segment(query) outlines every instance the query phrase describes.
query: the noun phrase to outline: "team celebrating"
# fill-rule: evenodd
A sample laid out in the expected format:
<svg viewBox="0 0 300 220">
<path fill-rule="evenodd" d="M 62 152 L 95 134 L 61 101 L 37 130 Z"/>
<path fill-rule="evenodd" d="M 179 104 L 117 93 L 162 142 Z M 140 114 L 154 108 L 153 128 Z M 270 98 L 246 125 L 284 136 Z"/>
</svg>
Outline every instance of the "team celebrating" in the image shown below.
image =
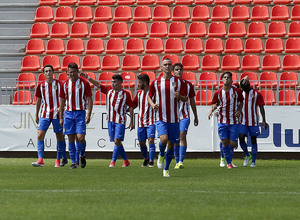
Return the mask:
<svg viewBox="0 0 300 220">
<path fill-rule="evenodd" d="M 159 138 L 159 153 L 157 161 L 157 167 L 163 170 L 163 177 L 170 177 L 169 167 L 174 155 L 176 162 L 174 169 L 183 169 L 187 146 L 187 134 L 190 123 L 190 105 L 194 116 L 194 126 L 198 126 L 199 121 L 195 101 L 195 91 L 192 83 L 182 78 L 183 72 L 183 65 L 179 63 L 172 64 L 171 60 L 167 58 L 161 61 L 162 74 L 151 83 L 147 74 L 138 75 L 138 90 L 133 101 L 129 92 L 123 89 L 123 79 L 121 75 L 115 74 L 112 78 L 111 86 L 106 86 L 91 78 L 85 73 L 80 73 L 77 64 L 70 63 L 67 70 L 68 80 L 62 83 L 53 78 L 54 71 L 52 65 L 46 65 L 43 70 L 46 80 L 39 84 L 36 91 L 36 121 L 38 125 L 38 160 L 31 165 L 37 167 L 43 167 L 44 145 L 45 135 L 51 123 L 57 138 L 57 155 L 55 167 L 63 166 L 68 163 L 64 135 L 68 136 L 69 155 L 72 163 L 70 169 L 76 169 L 80 165 L 83 169 L 86 165 L 85 151 L 86 147 L 86 125 L 90 122 L 93 104 L 90 82 L 106 95 L 106 109 L 110 142 L 114 142 L 114 149 L 109 167 L 115 167 L 118 156 L 122 156 L 123 162 L 122 168 L 130 165 L 122 142 L 125 135 L 126 112 L 130 114 L 129 130 L 134 129 L 134 109 L 139 108 L 137 133 L 140 149 L 144 159 L 142 167 L 154 167 L 155 149 L 156 149 L 154 141 L 156 131 Z M 250 167 L 255 167 L 257 152 L 257 137 L 259 133 L 259 122 L 258 107 L 262 116 L 262 127 L 267 129 L 263 98 L 259 91 L 252 88 L 247 77 L 241 80 L 240 86 L 233 85 L 232 72 L 224 72 L 221 76 L 223 85 L 213 96 L 212 105 L 208 118 L 212 118 L 214 111 L 218 118 L 218 132 L 221 140 L 220 145 L 221 158 L 220 167 L 225 166 L 225 159 L 229 170 L 236 166 L 232 162 L 234 148 L 237 148 L 238 138 L 245 155 L 244 167 L 251 162 Z M 251 138 L 252 150 L 250 155 L 244 138 L 249 134 Z M 148 139 L 149 153 L 146 143 Z"/>
</svg>

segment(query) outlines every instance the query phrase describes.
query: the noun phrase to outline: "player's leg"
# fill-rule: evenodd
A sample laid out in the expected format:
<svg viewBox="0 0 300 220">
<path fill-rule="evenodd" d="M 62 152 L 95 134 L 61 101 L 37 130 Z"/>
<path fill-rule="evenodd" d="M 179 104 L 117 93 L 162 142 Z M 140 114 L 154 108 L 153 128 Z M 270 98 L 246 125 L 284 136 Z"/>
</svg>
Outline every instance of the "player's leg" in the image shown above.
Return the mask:
<svg viewBox="0 0 300 220">
<path fill-rule="evenodd" d="M 138 127 L 138 138 L 139 142 L 140 150 L 144 159 L 144 163 L 143 161 L 142 167 L 147 167 L 149 160 L 147 149 L 146 143 L 147 135 L 146 127 Z"/>
<path fill-rule="evenodd" d="M 225 158 L 227 163 L 227 168 L 231 169 L 232 167 L 230 154 L 229 145 L 229 128 L 227 124 L 219 123 L 218 126 L 218 133 L 222 142 L 222 148 L 224 155 Z"/>
<path fill-rule="evenodd" d="M 66 151 L 66 146 L 65 135 L 64 138 L 63 142 L 62 155 L 62 160 L 60 164 L 60 166 L 64 166 L 68 163 Z"/>
<path fill-rule="evenodd" d="M 118 146 L 119 150 L 119 153 L 124 161 L 122 167 L 127 167 L 131 164 L 130 163 L 128 159 L 123 145 L 122 142 L 124 140 L 125 132 L 125 125 L 120 123 L 116 123 L 115 126 L 115 137 L 114 142 L 115 140 L 115 145 Z"/>
<path fill-rule="evenodd" d="M 247 166 L 249 163 L 249 161 L 251 157 L 248 151 L 248 149 L 247 144 L 245 140 L 248 133 L 248 126 L 247 126 L 240 124 L 239 133 L 239 142 L 242 149 L 245 155 L 245 159 L 243 163 L 243 166 Z"/>
<path fill-rule="evenodd" d="M 219 144 L 220 146 L 220 158 L 221 156 L 220 161 L 220 165 L 218 166 L 222 167 L 225 167 L 226 166 L 225 161 L 225 159 L 222 147 L 222 142 L 221 140 Z"/>
<path fill-rule="evenodd" d="M 86 145 L 85 134 L 78 134 L 77 132 L 76 136 L 78 141 L 76 144 L 76 152 L 79 151 L 79 155 L 80 157 L 78 162 L 80 161 L 81 168 L 84 168 L 86 165 L 86 160 L 85 153 Z"/>
<path fill-rule="evenodd" d="M 155 139 L 155 125 L 151 125 L 147 127 L 147 133 L 149 148 L 149 167 L 154 167 L 155 150 L 154 137 Z"/>
<path fill-rule="evenodd" d="M 185 158 L 187 147 L 187 142 L 186 135 L 187 137 L 188 128 L 190 124 L 190 119 L 188 118 L 184 118 L 186 119 L 181 120 L 179 125 L 180 127 L 180 142 L 179 159 L 179 166 L 181 169 L 184 168 L 183 162 Z"/>
<path fill-rule="evenodd" d="M 71 167 L 71 169 L 77 168 L 76 159 L 76 154 L 75 156 L 76 150 L 75 146 L 76 130 L 74 116 L 75 113 L 71 111 L 65 111 L 64 120 L 64 125 L 63 123 L 64 130 L 64 134 L 68 136 L 69 146 L 69 152 L 70 158 L 72 162 Z"/>
<path fill-rule="evenodd" d="M 255 166 L 257 154 L 257 137 L 260 133 L 259 126 L 250 126 L 249 128 L 249 132 L 251 137 L 252 147 L 252 162 L 250 166 L 251 167 L 255 167 L 256 165 Z"/>
<path fill-rule="evenodd" d="M 57 146 L 57 156 L 55 164 L 55 167 L 60 167 L 60 158 L 62 157 L 62 153 L 64 146 L 64 142 L 63 144 L 64 139 L 63 130 L 62 126 L 60 126 L 59 121 L 59 119 L 51 119 L 52 123 L 54 132 L 56 134 Z"/>
<path fill-rule="evenodd" d="M 86 136 L 86 125 L 85 121 L 86 113 L 85 111 L 76 111 L 75 116 L 75 120 L 76 144 L 76 161 L 78 165 L 80 160 L 81 167 L 84 168 L 86 165 L 85 151 L 86 145 L 85 134 Z"/>
<path fill-rule="evenodd" d="M 165 151 L 168 141 L 168 133 L 167 124 L 165 122 L 161 121 L 157 121 L 156 123 L 155 121 L 155 126 L 158 133 L 158 137 L 160 138 L 159 147 L 160 152 L 158 156 L 157 165 L 160 170 L 161 168 L 162 170 L 165 157 Z"/>
<path fill-rule="evenodd" d="M 174 155 L 176 163 L 174 169 L 179 169 L 180 164 L 179 163 L 179 156 L 180 152 L 179 154 L 180 148 L 180 143 L 174 143 Z"/>
<path fill-rule="evenodd" d="M 110 142 L 114 142 L 115 145 L 114 146 L 113 154 L 112 155 L 112 159 L 110 163 L 109 167 L 115 167 L 115 163 L 118 157 L 119 153 L 119 148 L 116 144 L 115 139 L 115 124 L 117 124 L 109 121 L 108 122 L 108 131 L 110 139 Z"/>
<path fill-rule="evenodd" d="M 237 149 L 238 145 L 237 145 L 239 134 L 239 124 L 235 124 L 233 125 L 229 125 L 229 129 L 230 137 L 229 136 L 230 141 L 229 146 L 231 161 L 231 163 L 233 167 L 238 167 L 232 163 L 233 156 L 234 152 L 234 149 Z"/>
<path fill-rule="evenodd" d="M 67 137 L 68 135 L 69 149 L 69 155 L 72 163 L 70 168 L 73 169 L 77 168 L 76 157 L 76 150 L 75 143 L 76 135 L 74 134 L 68 134 Z"/>
</svg>

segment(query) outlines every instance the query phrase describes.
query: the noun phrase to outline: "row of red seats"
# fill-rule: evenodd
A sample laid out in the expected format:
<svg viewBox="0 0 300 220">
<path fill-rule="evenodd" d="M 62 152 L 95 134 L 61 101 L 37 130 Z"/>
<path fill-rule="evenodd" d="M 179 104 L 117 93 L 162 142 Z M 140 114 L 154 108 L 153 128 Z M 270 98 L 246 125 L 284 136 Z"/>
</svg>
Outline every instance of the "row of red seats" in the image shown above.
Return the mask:
<svg viewBox="0 0 300 220">
<path fill-rule="evenodd" d="M 292 8 L 290 17 L 288 6 L 282 5 L 276 5 L 271 8 L 271 16 L 269 13 L 269 7 L 262 5 L 257 5 L 252 8 L 250 17 L 249 6 L 240 5 L 234 6 L 231 11 L 231 17 L 229 7 L 222 5 L 213 6 L 211 14 L 209 7 L 204 5 L 192 7 L 182 5 L 173 7 L 172 14 L 169 6 L 160 5 L 153 8 L 153 15 L 149 6 L 139 6 L 135 7 L 132 16 L 132 8 L 128 6 L 120 6 L 116 7 L 113 14 L 110 6 L 100 6 L 95 9 L 94 16 L 93 13 L 93 9 L 88 6 L 80 6 L 76 8 L 74 17 L 72 7 L 64 6 L 58 7 L 55 12 L 55 19 L 54 17 L 53 8 L 47 6 L 43 6 L 36 9 L 35 22 L 64 21 L 109 21 L 113 19 L 113 21 L 150 21 L 151 18 L 154 21 L 187 21 L 191 19 L 193 21 L 207 21 L 210 19 L 213 21 L 227 21 L 231 18 L 231 21 L 248 21 L 249 19 L 252 21 L 279 20 L 285 21 L 291 18 L 291 20 L 300 20 L 300 5 L 296 5 Z"/>
<path fill-rule="evenodd" d="M 76 22 L 71 25 L 71 30 L 69 33 L 69 24 L 61 22 L 54 23 L 51 27 L 51 35 L 49 32 L 49 28 L 47 23 L 34 23 L 31 29 L 30 38 L 45 38 L 49 36 L 52 38 L 65 38 L 69 37 L 74 38 L 84 38 L 88 37 L 97 38 L 101 38 L 109 36 L 112 37 L 178 37 L 226 37 L 224 36 L 233 37 L 285 37 L 286 35 L 289 37 L 300 37 L 300 22 L 291 22 L 288 27 L 288 32 L 287 34 L 286 24 L 279 21 L 268 23 L 268 32 L 266 32 L 266 24 L 262 22 L 250 22 L 247 29 L 245 22 L 233 22 L 228 25 L 228 32 L 225 22 L 213 22 L 206 25 L 204 22 L 194 22 L 189 24 L 188 33 L 187 30 L 186 23 L 182 22 L 173 22 L 168 25 L 166 22 L 153 22 L 150 27 L 150 31 L 148 34 L 148 27 L 146 22 L 135 22 L 130 25 L 130 30 L 129 32 L 128 24 L 124 22 L 116 22 L 111 25 L 109 34 L 108 29 L 108 25 L 103 22 L 97 22 L 92 24 L 89 32 L 89 27 L 87 23 L 81 22 Z"/>
<path fill-rule="evenodd" d="M 300 63 L 299 56 L 294 54 L 286 55 L 283 58 L 281 63 L 279 55 L 269 54 L 264 56 L 261 64 L 259 56 L 251 54 L 252 55 L 246 55 L 242 57 L 242 61 L 240 63 L 240 57 L 236 55 L 225 55 L 222 59 L 222 64 L 220 61 L 220 57 L 212 54 L 210 55 L 206 55 L 202 57 L 201 70 L 209 70 L 218 71 L 219 69 L 224 70 L 267 70 L 298 70 L 300 67 Z M 100 64 L 100 57 L 96 55 L 88 55 L 83 57 L 82 62 L 82 67 L 80 64 L 80 58 L 76 55 L 67 55 L 63 57 L 62 66 L 59 57 L 55 55 L 48 55 L 43 58 L 42 65 L 51 64 L 55 70 L 61 69 L 66 70 L 69 63 L 72 62 L 77 63 L 82 70 L 116 70 L 120 69 L 120 58 L 116 55 L 105 55 L 102 59 L 102 64 Z M 121 70 L 157 70 L 160 68 L 159 57 L 156 55 L 149 54 L 142 57 L 142 62 L 140 62 L 140 57 L 136 55 L 127 55 L 123 57 Z M 39 57 L 34 55 L 24 56 L 22 63 L 21 71 L 38 71 L 41 67 Z M 183 65 L 185 70 L 196 70 L 200 69 L 200 60 L 198 55 L 183 55 L 181 62 Z M 179 62 L 179 57 L 172 56 L 174 63 Z"/>
<path fill-rule="evenodd" d="M 163 53 L 161 52 L 170 53 L 219 53 L 243 53 L 241 52 L 250 53 L 283 53 L 281 52 L 289 53 L 300 53 L 300 38 L 288 38 L 285 42 L 285 46 L 284 48 L 282 39 L 278 38 L 268 38 L 265 42 L 265 47 L 263 48 L 262 40 L 258 38 L 248 38 L 245 42 L 245 48 L 244 48 L 242 39 L 238 38 L 230 38 L 225 41 L 225 48 L 222 39 L 218 38 L 208 38 L 205 42 L 205 46 L 203 45 L 203 41 L 199 38 L 188 38 L 185 43 L 185 47 L 183 47 L 183 41 L 179 38 L 168 38 L 164 44 L 162 38 L 151 38 L 147 39 L 144 48 L 144 41 L 139 38 L 131 38 L 126 41 L 126 48 L 124 40 L 117 38 L 111 38 L 106 43 L 106 49 L 105 49 L 103 40 L 98 38 L 88 39 L 85 50 L 84 40 L 75 38 L 68 40 L 65 51 L 65 45 L 63 39 L 50 39 L 47 43 L 46 50 L 43 39 L 32 39 L 27 42 L 26 50 L 25 54 L 64 54 L 62 53 L 71 54 L 81 54 L 85 52 L 87 54 L 100 54 L 104 53 L 109 54 L 134 53 Z"/>
</svg>

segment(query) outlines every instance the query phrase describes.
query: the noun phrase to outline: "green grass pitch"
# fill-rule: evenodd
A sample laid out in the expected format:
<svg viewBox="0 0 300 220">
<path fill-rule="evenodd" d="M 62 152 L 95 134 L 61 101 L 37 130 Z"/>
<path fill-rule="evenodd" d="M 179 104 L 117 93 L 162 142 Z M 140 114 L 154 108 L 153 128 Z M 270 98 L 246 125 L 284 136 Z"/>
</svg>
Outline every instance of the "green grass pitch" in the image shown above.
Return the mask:
<svg viewBox="0 0 300 220">
<path fill-rule="evenodd" d="M 276 160 L 257 160 L 257 168 L 242 167 L 243 160 L 235 159 L 234 163 L 240 167 L 230 170 L 219 167 L 219 159 L 187 159 L 183 170 L 174 170 L 174 161 L 172 161 L 170 172 L 171 178 L 162 178 L 162 171 L 157 168 L 141 168 L 142 160 L 131 160 L 131 167 L 121 168 L 122 160 L 118 160 L 115 168 L 109 168 L 109 160 L 87 159 L 87 167 L 70 170 L 70 162 L 66 167 L 54 168 L 54 159 L 45 159 L 45 167 L 41 168 L 31 167 L 32 158 L 16 159 L 0 158 L 0 219 L 99 219 L 154 220 L 158 219 L 162 220 L 169 219 L 177 220 L 184 219 L 237 219 L 241 220 L 250 219 L 281 219 L 300 219 L 300 161 Z"/>
</svg>

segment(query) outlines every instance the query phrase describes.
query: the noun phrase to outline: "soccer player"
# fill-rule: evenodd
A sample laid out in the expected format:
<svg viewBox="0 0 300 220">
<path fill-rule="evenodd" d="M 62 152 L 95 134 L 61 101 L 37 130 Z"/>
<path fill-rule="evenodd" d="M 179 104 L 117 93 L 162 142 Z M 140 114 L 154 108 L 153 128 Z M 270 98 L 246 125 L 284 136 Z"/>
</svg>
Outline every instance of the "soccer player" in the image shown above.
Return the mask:
<svg viewBox="0 0 300 220">
<path fill-rule="evenodd" d="M 183 161 L 186 155 L 187 143 L 186 137 L 188 129 L 190 122 L 190 113 L 189 106 L 190 104 L 194 115 L 194 125 L 198 127 L 198 118 L 195 101 L 195 94 L 194 87 L 192 83 L 186 80 L 182 79 L 183 82 L 186 83 L 186 89 L 187 89 L 186 93 L 189 99 L 189 101 L 185 102 L 180 102 L 179 111 L 179 116 L 180 122 L 179 120 L 180 136 L 180 146 L 178 142 L 174 144 L 174 153 L 176 162 L 175 169 L 180 169 L 184 168 Z M 175 63 L 173 66 L 173 72 L 174 76 L 181 78 L 182 78 L 183 70 L 183 65 L 180 63 Z"/>
<path fill-rule="evenodd" d="M 69 146 L 69 151 L 70 157 L 72 161 L 71 169 L 77 168 L 79 161 L 76 155 L 80 155 L 80 160 L 81 166 L 83 169 L 86 165 L 85 151 L 86 147 L 86 142 L 85 138 L 86 132 L 86 126 L 90 121 L 93 106 L 92 93 L 90 85 L 87 81 L 79 77 L 79 72 L 77 63 L 69 63 L 67 71 L 69 75 L 69 79 L 63 85 L 60 92 L 60 96 L 61 100 L 60 105 L 60 123 L 64 128 L 64 134 L 68 134 Z M 78 141 L 75 148 L 75 142 L 76 136 Z M 86 108 L 88 109 L 86 114 Z"/>
<path fill-rule="evenodd" d="M 243 91 L 244 103 L 241 116 L 241 122 L 239 130 L 240 134 L 239 135 L 240 145 L 243 150 L 245 154 L 245 158 L 243 166 L 248 166 L 250 159 L 251 161 L 251 156 L 248 151 L 247 147 L 247 143 L 245 142 L 245 138 L 249 133 L 251 137 L 252 147 L 252 162 L 250 167 L 255 167 L 256 158 L 257 154 L 257 137 L 260 133 L 259 128 L 259 123 L 258 106 L 262 117 L 262 125 L 264 129 L 267 129 L 268 125 L 266 121 L 264 106 L 264 101 L 262 96 L 260 92 L 252 88 L 251 87 L 249 81 L 240 85 Z"/>
<path fill-rule="evenodd" d="M 37 167 L 44 167 L 43 156 L 44 158 L 44 139 L 47 131 L 51 123 L 52 123 L 54 131 L 56 135 L 57 143 L 57 158 L 55 163 L 55 167 L 60 167 L 60 159 L 62 156 L 63 149 L 65 148 L 65 141 L 63 133 L 63 129 L 59 122 L 59 117 L 58 113 L 59 105 L 59 94 L 61 86 L 58 80 L 53 78 L 54 71 L 53 66 L 49 65 L 44 65 L 43 72 L 46 78 L 46 80 L 42 82 L 37 86 L 36 93 L 37 100 L 36 105 L 36 123 L 39 125 L 38 130 L 38 142 L 37 146 L 38 154 L 38 160 L 32 163 L 32 166 Z M 66 156 L 62 161 L 63 166 L 68 162 Z"/>
<path fill-rule="evenodd" d="M 166 158 L 165 165 L 163 172 L 163 177 L 170 177 L 169 170 L 169 166 L 171 162 L 174 155 L 174 143 L 178 143 L 180 138 L 179 125 L 179 111 L 180 101 L 186 102 L 187 100 L 185 83 L 181 79 L 177 77 L 172 75 L 172 62 L 169 58 L 162 60 L 161 67 L 163 73 L 162 77 L 155 79 L 150 85 L 148 98 L 148 102 L 155 111 L 155 125 L 158 132 L 158 136 L 160 140 L 159 146 L 160 150 L 157 163 L 158 168 L 162 169 L 164 161 L 165 155 L 165 150 L 169 139 L 170 140 L 166 154 Z"/>
<path fill-rule="evenodd" d="M 134 100 L 135 107 L 138 107 L 139 111 L 138 118 L 138 138 L 141 152 L 144 158 L 144 163 L 143 161 L 142 167 L 147 167 L 149 162 L 149 167 L 154 167 L 155 147 L 154 141 L 155 135 L 154 115 L 154 111 L 148 102 L 147 98 L 149 91 L 149 85 L 150 81 L 149 76 L 145 74 L 138 75 L 138 87 L 142 90 L 138 90 Z M 146 142 L 147 138 L 149 145 L 149 157 L 147 150 Z"/>
<path fill-rule="evenodd" d="M 112 86 L 108 86 L 102 85 L 98 82 L 92 79 L 85 73 L 81 73 L 81 76 L 88 79 L 94 85 L 99 88 L 102 93 L 106 94 L 107 105 L 106 106 L 107 110 L 108 130 L 111 142 L 114 142 L 115 146 L 113 151 L 112 160 L 110 163 L 109 167 L 115 167 L 115 163 L 117 159 L 119 154 L 120 154 L 124 161 L 122 167 L 129 167 L 130 163 L 126 155 L 122 142 L 124 139 L 125 134 L 126 114 L 127 108 L 129 105 L 130 119 L 130 124 L 129 126 L 130 130 L 134 129 L 133 118 L 134 117 L 133 110 L 134 104 L 131 98 L 130 93 L 122 88 L 123 79 L 121 75 L 115 74 L 112 78 Z"/>
<path fill-rule="evenodd" d="M 228 170 L 233 168 L 232 162 L 232 158 L 233 154 L 230 151 L 230 146 L 236 149 L 237 145 L 237 141 L 239 134 L 239 118 L 242 110 L 243 104 L 243 97 L 241 91 L 235 87 L 232 86 L 232 72 L 224 72 L 221 76 L 223 83 L 223 87 L 216 91 L 213 97 L 212 102 L 212 106 L 208 116 L 209 120 L 214 112 L 220 105 L 220 109 L 218 117 L 218 131 L 220 138 L 222 142 L 222 147 L 224 155 L 228 165 L 227 166 Z"/>
</svg>

